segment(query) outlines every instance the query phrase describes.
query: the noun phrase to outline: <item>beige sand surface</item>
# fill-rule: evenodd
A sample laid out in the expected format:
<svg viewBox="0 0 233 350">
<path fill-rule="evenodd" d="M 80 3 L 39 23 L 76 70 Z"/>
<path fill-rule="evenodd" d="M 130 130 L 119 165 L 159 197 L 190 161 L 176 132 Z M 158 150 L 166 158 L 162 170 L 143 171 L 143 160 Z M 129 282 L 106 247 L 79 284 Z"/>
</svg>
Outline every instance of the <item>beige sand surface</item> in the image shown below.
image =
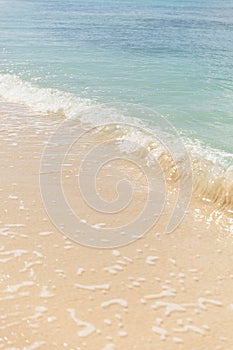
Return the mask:
<svg viewBox="0 0 233 350">
<path fill-rule="evenodd" d="M 170 234 L 162 233 L 167 212 L 162 215 L 158 224 L 143 238 L 124 247 L 109 250 L 88 248 L 71 241 L 59 232 L 49 220 L 41 199 L 39 183 L 40 161 L 46 141 L 61 120 L 57 115 L 44 116 L 34 115 L 22 106 L 20 113 L 17 106 L 2 102 L 0 112 L 1 123 L 0 178 L 1 215 L 0 224 L 0 349 L 65 349 L 100 350 L 127 349 L 159 350 L 188 349 L 192 350 L 221 349 L 228 350 L 233 349 L 233 241 L 229 230 L 210 220 L 213 209 L 209 204 L 204 204 L 194 198 L 184 220 L 177 230 Z M 92 224 L 104 223 L 109 226 L 126 222 L 140 210 L 144 195 L 142 188 L 145 184 L 135 169 L 131 168 L 129 174 L 133 172 L 136 186 L 140 184 L 130 207 L 126 212 L 109 218 L 91 211 L 80 198 L 79 190 L 75 188 L 74 177 L 77 164 L 64 170 L 64 182 L 68 199 L 79 215 Z M 100 193 L 107 198 L 112 198 L 117 194 L 111 190 L 120 173 L 110 170 L 110 176 L 106 178 L 106 169 L 99 177 Z M 121 169 L 123 163 L 115 164 L 115 169 Z M 83 148 L 87 147 L 84 141 Z"/>
</svg>

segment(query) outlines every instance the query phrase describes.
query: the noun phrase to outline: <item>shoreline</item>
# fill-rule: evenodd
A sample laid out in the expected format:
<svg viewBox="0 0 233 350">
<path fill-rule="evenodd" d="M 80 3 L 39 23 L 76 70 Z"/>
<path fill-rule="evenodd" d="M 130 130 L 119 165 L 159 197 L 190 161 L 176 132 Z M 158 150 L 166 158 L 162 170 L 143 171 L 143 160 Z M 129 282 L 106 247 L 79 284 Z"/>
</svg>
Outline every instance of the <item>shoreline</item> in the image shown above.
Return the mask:
<svg viewBox="0 0 233 350">
<path fill-rule="evenodd" d="M 26 107 L 19 111 L 17 105 L 7 103 L 1 104 L 0 112 L 3 128 L 1 135 L 1 182 L 0 186 L 1 200 L 4 208 L 0 220 L 1 245 L 0 250 L 1 276 L 0 311 L 0 348 L 27 349 L 66 349 L 92 349 L 109 350 L 121 348 L 150 350 L 156 346 L 162 350 L 181 349 L 233 349 L 232 330 L 233 301 L 232 297 L 233 275 L 231 270 L 233 241 L 229 233 L 213 220 L 207 221 L 211 216 L 211 207 L 197 199 L 193 198 L 184 220 L 172 234 L 164 234 L 163 230 L 169 211 L 163 213 L 157 225 L 141 239 L 123 247 L 109 250 L 88 248 L 74 243 L 61 234 L 52 224 L 47 216 L 41 199 L 39 183 L 40 161 L 43 150 L 49 137 L 62 119 L 59 115 L 44 115 L 34 114 Z M 89 211 L 80 199 L 78 190 L 74 189 L 74 175 L 77 169 L 76 164 L 64 170 L 64 183 L 69 202 L 78 212 L 93 224 L 103 222 L 103 215 Z M 104 221 L 106 225 L 122 224 L 140 211 L 143 193 L 137 191 L 132 205 L 126 213 Z M 115 199 L 116 193 L 108 190 L 117 179 L 117 169 L 121 169 L 123 163 L 118 163 L 110 178 L 106 178 L 106 168 L 100 176 L 99 191 L 108 200 Z M 128 175 L 134 173 L 136 187 L 142 182 L 137 169 L 131 168 Z"/>
</svg>

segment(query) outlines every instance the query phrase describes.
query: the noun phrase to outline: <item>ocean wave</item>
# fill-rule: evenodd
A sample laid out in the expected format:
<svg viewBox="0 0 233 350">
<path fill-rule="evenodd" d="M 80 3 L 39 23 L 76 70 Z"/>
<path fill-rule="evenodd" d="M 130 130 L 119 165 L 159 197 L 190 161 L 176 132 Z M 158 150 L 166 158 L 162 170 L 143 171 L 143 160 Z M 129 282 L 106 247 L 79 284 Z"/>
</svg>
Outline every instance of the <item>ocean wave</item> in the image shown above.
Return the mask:
<svg viewBox="0 0 233 350">
<path fill-rule="evenodd" d="M 62 112 L 68 117 L 75 117 L 82 111 L 90 107 L 95 102 L 88 99 L 80 98 L 70 93 L 48 88 L 40 88 L 28 82 L 22 80 L 18 77 L 14 75 L 6 74 L 0 74 L 0 95 L 7 100 L 11 102 L 20 104 L 24 104 L 28 106 L 35 111 L 45 113 L 52 112 L 56 113 L 58 112 Z"/>
<path fill-rule="evenodd" d="M 61 113 L 67 118 L 78 118 L 82 121 L 92 123 L 94 118 L 107 119 L 108 124 L 112 121 L 118 120 L 120 124 L 125 122 L 124 115 L 120 119 L 120 114 L 112 115 L 112 108 L 110 114 L 106 108 L 92 100 L 81 98 L 69 93 L 47 88 L 40 88 L 22 80 L 18 77 L 13 75 L 0 75 L 0 96 L 10 102 L 29 106 L 34 112 L 46 113 L 50 112 Z M 183 139 L 182 140 L 190 156 L 193 173 L 193 187 L 194 193 L 203 200 L 211 203 L 215 205 L 217 209 L 223 211 L 232 216 L 233 210 L 233 154 L 205 146 L 198 140 Z M 121 146 L 125 152 L 135 152 L 135 150 L 127 149 L 128 141 L 132 140 L 147 149 L 152 157 L 147 162 L 153 159 L 159 160 L 169 179 L 173 182 L 177 182 L 180 176 L 177 172 L 176 164 L 172 158 L 163 147 L 159 146 L 152 137 L 147 135 L 143 132 L 130 128 L 125 127 L 114 127 L 111 131 L 118 140 L 121 140 Z M 141 120 L 134 118 L 135 125 L 140 127 L 143 124 Z M 146 156 L 141 153 L 140 157 Z M 181 160 L 183 155 L 179 155 Z"/>
<path fill-rule="evenodd" d="M 210 203 L 214 205 L 215 209 L 225 213 L 231 217 L 233 213 L 233 166 L 231 165 L 233 160 L 233 155 L 220 150 L 216 150 L 209 147 L 205 147 L 200 141 L 195 141 L 184 139 L 185 147 L 189 155 L 192 169 L 192 174 L 193 192 L 195 196 L 200 198 L 202 201 Z M 156 159 L 160 164 L 169 182 L 174 184 L 178 183 L 181 177 L 186 175 L 186 169 L 181 166 L 179 170 L 177 167 L 177 161 L 175 161 L 167 149 L 150 137 L 136 134 L 132 130 L 129 134 L 124 131 L 124 135 L 119 137 L 122 140 L 126 140 L 125 150 L 127 150 L 127 141 L 132 140 L 136 142 L 136 140 L 148 150 L 150 155 L 150 160 Z M 178 162 L 182 162 L 182 160 L 185 156 L 185 154 L 180 154 Z M 137 156 L 145 157 L 145 153 Z M 148 165 L 153 166 L 153 161 Z M 136 151 L 129 148 L 128 151 Z M 124 144 L 120 147 L 124 148 Z"/>
</svg>

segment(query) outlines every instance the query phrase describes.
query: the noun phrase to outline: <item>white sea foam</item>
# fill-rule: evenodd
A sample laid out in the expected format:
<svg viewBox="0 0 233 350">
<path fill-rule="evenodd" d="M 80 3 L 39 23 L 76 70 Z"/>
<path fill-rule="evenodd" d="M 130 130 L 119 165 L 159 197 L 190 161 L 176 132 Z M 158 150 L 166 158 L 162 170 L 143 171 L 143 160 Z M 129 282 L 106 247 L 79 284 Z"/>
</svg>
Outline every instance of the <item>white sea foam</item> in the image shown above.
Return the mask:
<svg viewBox="0 0 233 350">
<path fill-rule="evenodd" d="M 146 261 L 146 263 L 150 265 L 154 265 L 156 260 L 157 260 L 160 258 L 156 256 L 147 256 Z"/>
<path fill-rule="evenodd" d="M 154 326 L 152 326 L 152 331 L 158 334 L 162 340 L 166 339 L 166 337 L 168 334 L 167 330 L 162 327 Z"/>
<path fill-rule="evenodd" d="M 192 331 L 199 334 L 204 335 L 205 335 L 205 331 L 201 328 L 194 325 L 184 325 L 183 327 L 177 328 L 172 329 L 176 332 L 183 332 Z"/>
<path fill-rule="evenodd" d="M 146 295 L 145 294 L 144 299 L 151 300 L 165 297 L 174 296 L 175 296 L 176 292 L 177 291 L 173 288 L 169 288 L 169 289 L 161 291 L 161 292 L 157 294 L 152 294 Z"/>
<path fill-rule="evenodd" d="M 78 331 L 78 335 L 81 337 L 86 337 L 92 333 L 96 330 L 95 326 L 88 322 L 84 321 L 83 321 L 76 317 L 75 310 L 71 308 L 67 309 L 71 317 L 76 323 L 79 326 L 83 328 L 82 330 Z"/>
<path fill-rule="evenodd" d="M 32 281 L 24 281 L 24 282 L 14 285 L 8 285 L 6 290 L 4 291 L 8 293 L 13 293 L 17 292 L 20 288 L 24 287 L 33 286 L 35 283 Z"/>
<path fill-rule="evenodd" d="M 105 308 L 112 305 L 117 304 L 125 308 L 129 307 L 128 306 L 128 302 L 127 301 L 123 299 L 115 298 L 116 299 L 112 299 L 108 301 L 101 303 L 101 307 Z"/>
<path fill-rule="evenodd" d="M 14 249 L 16 250 L 6 251 L 0 252 L 0 255 L 13 255 L 14 257 L 18 257 L 22 256 L 22 255 L 27 253 L 27 251 L 26 250 L 18 249 Z"/>
<path fill-rule="evenodd" d="M 102 350 L 115 350 L 116 348 L 114 344 L 113 343 L 109 343 L 107 344 L 106 344 Z"/>
<path fill-rule="evenodd" d="M 47 286 L 43 286 L 40 294 L 40 297 L 45 298 L 53 297 L 54 295 L 55 294 L 49 291 Z"/>
<path fill-rule="evenodd" d="M 84 285 L 76 283 L 75 286 L 81 289 L 90 290 L 90 291 L 101 290 L 107 290 L 111 287 L 110 286 L 109 284 L 95 285 Z"/>
<path fill-rule="evenodd" d="M 34 350 L 40 348 L 42 347 L 40 346 L 47 344 L 43 341 L 37 341 L 32 344 L 23 348 L 23 350 Z"/>
<path fill-rule="evenodd" d="M 28 82 L 22 80 L 16 76 L 7 74 L 8 75 L 0 75 L 0 95 L 8 101 L 21 104 L 25 104 L 29 107 L 36 112 L 42 112 L 42 113 L 63 111 L 67 117 L 76 117 L 79 113 L 87 108 L 92 104 L 90 100 L 86 99 L 82 99 L 75 96 L 69 93 L 67 93 L 57 90 L 42 88 L 37 87 Z"/>
<path fill-rule="evenodd" d="M 160 307 L 165 307 L 165 311 L 164 315 L 166 316 L 168 316 L 173 312 L 182 312 L 186 311 L 186 308 L 185 308 L 181 305 L 175 303 L 171 303 L 167 302 L 158 301 L 154 303 L 153 302 L 152 308 L 155 309 L 159 308 Z"/>
</svg>

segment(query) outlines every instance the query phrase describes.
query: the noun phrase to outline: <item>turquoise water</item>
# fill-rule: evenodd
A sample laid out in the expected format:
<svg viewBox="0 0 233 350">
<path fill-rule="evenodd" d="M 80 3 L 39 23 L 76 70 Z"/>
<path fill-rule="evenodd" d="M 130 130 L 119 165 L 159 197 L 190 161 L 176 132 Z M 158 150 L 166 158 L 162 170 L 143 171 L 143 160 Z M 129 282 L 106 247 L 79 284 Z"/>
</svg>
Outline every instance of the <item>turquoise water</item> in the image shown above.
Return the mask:
<svg viewBox="0 0 233 350">
<path fill-rule="evenodd" d="M 139 103 L 152 108 L 167 117 L 183 135 L 220 150 L 232 153 L 233 119 L 233 4 L 232 0 L 217 1 L 213 0 L 192 1 L 186 0 L 148 0 L 144 1 L 134 0 L 129 1 L 119 0 L 36 0 L 0 0 L 0 74 L 13 74 L 42 88 L 53 88 L 71 93 L 78 96 L 93 99 L 100 102 L 110 102 L 115 101 Z"/>
</svg>

